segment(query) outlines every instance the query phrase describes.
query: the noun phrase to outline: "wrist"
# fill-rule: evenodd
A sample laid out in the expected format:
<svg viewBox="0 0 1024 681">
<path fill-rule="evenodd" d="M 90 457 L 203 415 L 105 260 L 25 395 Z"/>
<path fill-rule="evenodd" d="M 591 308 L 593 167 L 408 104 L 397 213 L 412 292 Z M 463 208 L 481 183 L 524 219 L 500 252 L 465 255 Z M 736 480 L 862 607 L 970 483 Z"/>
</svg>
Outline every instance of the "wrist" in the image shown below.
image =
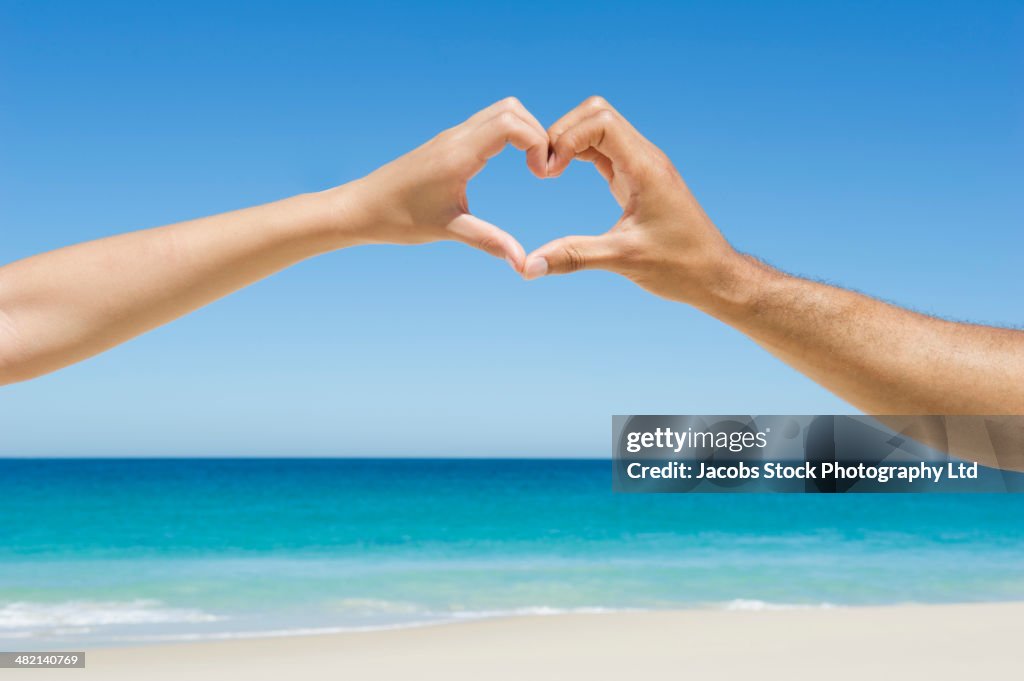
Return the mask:
<svg viewBox="0 0 1024 681">
<path fill-rule="evenodd" d="M 351 182 L 309 195 L 318 205 L 321 218 L 321 230 L 323 238 L 330 250 L 371 243 L 370 235 L 374 223 L 365 198 L 366 193 L 361 180 L 356 180 Z"/>
<path fill-rule="evenodd" d="M 730 248 L 714 265 L 712 275 L 707 278 L 708 283 L 701 300 L 695 303 L 696 307 L 723 322 L 750 315 L 757 303 L 758 294 L 774 271 L 755 258 L 738 252 Z"/>
</svg>

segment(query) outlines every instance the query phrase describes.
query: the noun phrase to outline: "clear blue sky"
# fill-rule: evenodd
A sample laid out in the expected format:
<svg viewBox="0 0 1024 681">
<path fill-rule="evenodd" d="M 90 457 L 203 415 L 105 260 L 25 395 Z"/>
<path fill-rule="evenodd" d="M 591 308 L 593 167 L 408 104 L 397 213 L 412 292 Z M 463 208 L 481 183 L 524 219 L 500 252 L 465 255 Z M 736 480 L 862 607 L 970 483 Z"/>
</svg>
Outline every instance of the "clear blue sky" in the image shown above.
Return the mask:
<svg viewBox="0 0 1024 681">
<path fill-rule="evenodd" d="M 710 214 L 734 245 L 791 272 L 822 278 L 941 316 L 1000 324 L 1024 323 L 1024 95 L 1024 6 L 1020 2 L 706 3 L 461 3 L 457 4 L 241 3 L 210 8 L 211 3 L 2 2 L 0 12 L 0 263 L 83 240 L 259 203 L 357 178 L 502 96 L 516 95 L 546 124 L 592 93 L 603 94 L 674 159 Z M 86 363 L 32 382 L 0 389 L 0 455 L 607 455 L 612 413 L 848 413 L 851 408 L 774 359 L 737 333 L 684 306 L 659 300 L 604 272 L 525 283 L 497 261 L 457 244 L 353 249 L 310 261 Z M 557 181 L 540 182 L 526 172 L 521 153 L 510 149 L 469 186 L 473 211 L 511 230 L 530 249 L 559 234 L 602 231 L 615 221 L 617 210 L 597 172 L 582 163 Z"/>
</svg>

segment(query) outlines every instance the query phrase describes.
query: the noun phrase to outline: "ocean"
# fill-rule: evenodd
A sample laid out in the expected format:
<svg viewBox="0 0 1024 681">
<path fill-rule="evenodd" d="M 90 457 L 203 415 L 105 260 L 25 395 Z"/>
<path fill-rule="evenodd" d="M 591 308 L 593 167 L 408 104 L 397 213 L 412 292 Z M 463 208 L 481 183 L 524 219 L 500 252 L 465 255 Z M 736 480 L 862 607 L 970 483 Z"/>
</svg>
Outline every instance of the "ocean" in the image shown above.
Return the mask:
<svg viewBox="0 0 1024 681">
<path fill-rule="evenodd" d="M 0 650 L 66 649 L 163 641 L 293 634 L 407 626 L 516 614 L 688 608 L 762 609 L 839 607 L 878 604 L 1024 600 L 1024 495 L 625 495 L 612 493 L 610 460 L 282 459 L 0 460 Z"/>
</svg>

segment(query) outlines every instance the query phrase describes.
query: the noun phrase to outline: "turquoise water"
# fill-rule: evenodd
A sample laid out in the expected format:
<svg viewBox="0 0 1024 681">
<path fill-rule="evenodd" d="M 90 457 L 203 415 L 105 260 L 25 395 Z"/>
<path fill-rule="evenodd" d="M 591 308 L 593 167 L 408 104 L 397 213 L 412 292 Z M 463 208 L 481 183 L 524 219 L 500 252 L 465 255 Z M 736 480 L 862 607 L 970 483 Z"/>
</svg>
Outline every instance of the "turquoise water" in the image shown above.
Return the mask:
<svg viewBox="0 0 1024 681">
<path fill-rule="evenodd" d="M 649 608 L 759 608 L 1024 599 L 1024 495 L 614 495 L 609 461 L 411 460 L 278 460 L 0 460 L 0 649 L 81 646 L 405 625 L 516 613 Z"/>
</svg>

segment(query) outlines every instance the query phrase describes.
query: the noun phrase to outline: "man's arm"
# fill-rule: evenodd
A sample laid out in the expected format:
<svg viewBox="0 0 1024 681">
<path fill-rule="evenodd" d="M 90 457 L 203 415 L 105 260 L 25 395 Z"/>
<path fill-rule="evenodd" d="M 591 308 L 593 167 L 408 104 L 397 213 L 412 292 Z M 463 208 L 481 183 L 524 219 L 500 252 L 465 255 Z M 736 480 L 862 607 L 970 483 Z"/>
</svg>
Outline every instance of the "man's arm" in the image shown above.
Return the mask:
<svg viewBox="0 0 1024 681">
<path fill-rule="evenodd" d="M 624 213 L 610 232 L 600 236 L 560 238 L 529 254 L 523 275 L 529 278 L 593 267 L 618 272 L 656 295 L 693 305 L 748 335 L 767 350 L 860 409 L 871 414 L 1024 414 L 1024 332 L 949 322 L 908 311 L 850 291 L 787 275 L 733 250 L 700 207 L 667 157 L 649 142 L 604 100 L 592 97 L 549 129 L 553 147 L 551 174 L 560 174 L 574 157 L 593 162 L 607 180 Z"/>
<path fill-rule="evenodd" d="M 751 337 L 773 354 L 868 414 L 1024 414 L 1024 333 L 1015 330 L 946 321 L 910 311 L 843 289 L 787 275 L 745 256 L 734 264 L 732 290 L 740 294 L 737 300 L 719 300 L 706 311 Z"/>
<path fill-rule="evenodd" d="M 53 251 L 0 267 L 0 385 L 32 378 L 96 354 L 309 257 L 352 245 L 374 243 L 413 244 L 456 239 L 506 260 L 519 272 L 526 254 L 513 237 L 469 213 L 465 193 L 466 182 L 508 143 L 527 151 L 527 164 L 534 173 L 544 177 L 548 142 L 547 133 L 516 99 L 507 99 L 492 106 L 364 178 L 344 186 L 231 213 L 102 239 Z"/>
</svg>

